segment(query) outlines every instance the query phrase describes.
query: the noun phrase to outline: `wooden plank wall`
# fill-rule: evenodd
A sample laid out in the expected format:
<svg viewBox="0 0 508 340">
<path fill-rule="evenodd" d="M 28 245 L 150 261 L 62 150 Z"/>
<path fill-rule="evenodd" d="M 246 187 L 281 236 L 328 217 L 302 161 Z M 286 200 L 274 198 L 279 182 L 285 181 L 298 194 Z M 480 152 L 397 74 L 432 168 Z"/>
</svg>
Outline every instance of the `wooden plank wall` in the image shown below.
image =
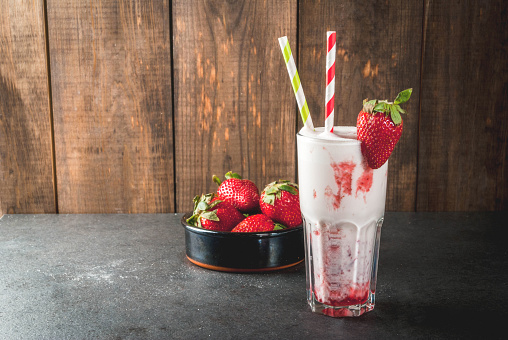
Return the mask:
<svg viewBox="0 0 508 340">
<path fill-rule="evenodd" d="M 51 117 L 48 84 L 48 74 L 46 54 L 46 42 L 44 9 L 42 1 L 2 1 L 0 13 L 0 215 L 7 213 L 56 213 L 55 185 L 53 175 Z"/>
<path fill-rule="evenodd" d="M 57 0 L 47 0 L 47 7 L 55 137 L 56 171 L 59 213 L 103 213 L 170 212 L 174 209 L 173 141 L 171 81 L 170 10 L 169 1 L 157 1 L 62 2 Z"/>
<path fill-rule="evenodd" d="M 462 1 L 446 2 L 436 1 L 427 3 L 424 14 L 424 24 L 421 111 L 417 209 L 423 211 L 508 210 L 508 160 L 507 156 L 508 124 L 508 3 L 504 1 Z"/>
<path fill-rule="evenodd" d="M 232 169 L 255 181 L 260 187 L 276 178 L 296 179 L 295 134 L 301 122 L 276 38 L 288 35 L 315 125 L 322 125 L 324 113 L 325 31 L 337 30 L 336 124 L 354 125 L 363 98 L 393 98 L 402 88 L 413 87 L 413 96 L 405 108 L 411 113 L 405 120 L 403 136 L 390 160 L 387 211 L 464 211 L 508 209 L 507 152 L 508 126 L 508 4 L 501 1 L 329 1 L 291 0 L 261 1 L 131 0 L 100 2 L 63 2 L 55 0 L 0 1 L 0 105 L 0 213 L 146 213 L 188 211 L 193 195 L 214 190 L 211 174 L 221 175 Z"/>
</svg>

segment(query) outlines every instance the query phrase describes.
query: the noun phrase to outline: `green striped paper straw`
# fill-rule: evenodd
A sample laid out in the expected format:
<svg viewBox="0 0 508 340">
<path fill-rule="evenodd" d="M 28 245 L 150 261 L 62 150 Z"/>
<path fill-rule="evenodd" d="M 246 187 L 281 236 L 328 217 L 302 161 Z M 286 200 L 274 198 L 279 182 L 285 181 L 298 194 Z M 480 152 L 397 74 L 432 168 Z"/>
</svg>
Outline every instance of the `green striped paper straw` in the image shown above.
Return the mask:
<svg viewBox="0 0 508 340">
<path fill-rule="evenodd" d="M 285 36 L 278 39 L 284 58 L 288 72 L 293 88 L 304 126 L 314 131 L 314 128 L 308 106 L 300 80 L 296 66 L 291 51 L 288 40 L 286 36 Z"/>
</svg>

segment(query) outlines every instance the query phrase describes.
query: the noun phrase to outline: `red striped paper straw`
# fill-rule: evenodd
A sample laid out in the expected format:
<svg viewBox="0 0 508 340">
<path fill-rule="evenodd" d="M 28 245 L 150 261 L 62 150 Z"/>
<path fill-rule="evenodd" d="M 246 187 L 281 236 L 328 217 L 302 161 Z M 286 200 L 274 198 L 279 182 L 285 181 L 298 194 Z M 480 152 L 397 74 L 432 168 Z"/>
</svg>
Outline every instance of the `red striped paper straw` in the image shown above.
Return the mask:
<svg viewBox="0 0 508 340">
<path fill-rule="evenodd" d="M 325 101 L 326 105 L 325 120 L 325 131 L 333 132 L 334 122 L 334 105 L 335 83 L 335 70 L 336 48 L 336 31 L 327 31 L 327 44 L 326 67 L 326 80 Z"/>
</svg>

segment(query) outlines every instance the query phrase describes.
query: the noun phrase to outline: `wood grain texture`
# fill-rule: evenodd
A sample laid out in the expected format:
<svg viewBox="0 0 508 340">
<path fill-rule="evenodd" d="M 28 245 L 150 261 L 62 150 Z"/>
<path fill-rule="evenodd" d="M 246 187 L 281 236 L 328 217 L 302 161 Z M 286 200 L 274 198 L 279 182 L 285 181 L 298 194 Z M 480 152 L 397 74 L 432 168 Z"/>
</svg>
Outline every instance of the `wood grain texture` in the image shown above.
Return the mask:
<svg viewBox="0 0 508 340">
<path fill-rule="evenodd" d="M 418 195 L 417 211 L 451 211 L 508 210 L 508 175 L 507 152 L 508 126 L 508 9 L 505 1 L 474 1 L 468 2 L 426 1 L 425 7 L 421 112 Z"/>
<path fill-rule="evenodd" d="M 92 1 L 70 2 L 48 0 L 48 18 L 52 81 L 59 208 L 61 213 L 145 213 L 170 212 L 174 210 L 173 153 L 171 82 L 170 5 L 167 1 L 137 1 L 133 0 L 96 2 Z"/>
<path fill-rule="evenodd" d="M 0 13 L 0 216 L 5 213 L 56 213 L 56 207 L 52 168 L 52 150 L 45 37 L 44 9 L 42 1 L 2 1 Z"/>
<path fill-rule="evenodd" d="M 325 79 L 326 31 L 332 30 L 337 32 L 335 112 L 335 125 L 356 125 L 356 119 L 365 98 L 393 100 L 401 90 L 412 87 L 413 94 L 410 100 L 403 108 L 410 114 L 404 117 L 404 132 L 389 161 L 389 168 L 386 211 L 414 211 L 416 202 L 417 150 L 420 76 L 421 41 L 423 6 L 421 2 L 407 1 L 335 1 L 331 0 L 321 1 L 302 0 L 300 4 L 299 59 L 299 72 L 311 113 L 315 126 L 324 126 L 325 106 Z"/>
<path fill-rule="evenodd" d="M 177 210 L 181 212 L 191 210 L 193 197 L 198 194 L 215 191 L 217 187 L 211 180 L 213 173 L 223 177 L 225 172 L 232 170 L 255 182 L 261 190 L 270 181 L 281 178 L 295 180 L 295 133 L 297 114 L 295 100 L 277 39 L 285 34 L 296 48 L 296 1 L 191 1 L 175 0 L 173 4 L 175 113 Z"/>
</svg>

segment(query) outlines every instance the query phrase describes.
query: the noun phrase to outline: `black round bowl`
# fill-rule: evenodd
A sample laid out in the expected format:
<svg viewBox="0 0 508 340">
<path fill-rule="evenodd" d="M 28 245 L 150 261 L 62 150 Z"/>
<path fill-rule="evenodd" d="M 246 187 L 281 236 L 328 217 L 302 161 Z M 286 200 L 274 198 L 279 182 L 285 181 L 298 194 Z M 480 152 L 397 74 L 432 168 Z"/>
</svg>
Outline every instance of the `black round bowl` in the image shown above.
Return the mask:
<svg viewBox="0 0 508 340">
<path fill-rule="evenodd" d="M 187 257 L 192 263 L 208 269 L 232 272 L 255 272 L 279 270 L 299 264 L 304 260 L 304 247 L 303 226 L 293 228 L 268 232 L 250 233 L 238 233 L 213 231 L 189 225 L 185 220 L 192 214 L 188 213 L 182 217 L 181 222 L 185 230 L 186 253 Z"/>
</svg>

